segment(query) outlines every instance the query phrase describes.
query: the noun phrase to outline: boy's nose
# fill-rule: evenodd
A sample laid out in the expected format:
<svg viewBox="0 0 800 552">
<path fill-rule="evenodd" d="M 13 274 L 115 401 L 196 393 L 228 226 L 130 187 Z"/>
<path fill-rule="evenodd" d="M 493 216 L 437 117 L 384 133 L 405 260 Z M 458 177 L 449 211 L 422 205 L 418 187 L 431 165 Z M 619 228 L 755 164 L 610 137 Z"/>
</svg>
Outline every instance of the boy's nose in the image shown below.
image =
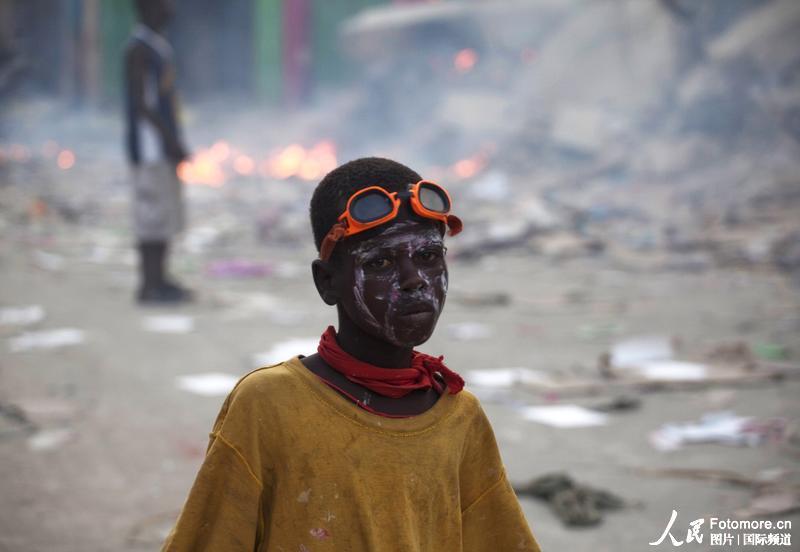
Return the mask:
<svg viewBox="0 0 800 552">
<path fill-rule="evenodd" d="M 427 282 L 422 277 L 419 271 L 411 259 L 405 259 L 400 262 L 400 286 L 403 291 L 416 291 L 425 287 Z"/>
</svg>

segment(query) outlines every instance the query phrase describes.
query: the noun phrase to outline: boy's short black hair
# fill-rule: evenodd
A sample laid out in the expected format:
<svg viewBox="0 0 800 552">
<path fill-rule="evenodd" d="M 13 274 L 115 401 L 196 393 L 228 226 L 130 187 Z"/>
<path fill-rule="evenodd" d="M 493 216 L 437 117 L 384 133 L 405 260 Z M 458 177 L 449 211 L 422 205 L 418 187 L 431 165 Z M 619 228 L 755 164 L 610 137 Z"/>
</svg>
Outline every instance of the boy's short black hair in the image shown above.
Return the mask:
<svg viewBox="0 0 800 552">
<path fill-rule="evenodd" d="M 355 159 L 344 164 L 327 174 L 315 189 L 310 204 L 310 216 L 315 244 L 318 251 L 325 236 L 336 222 L 350 196 L 357 191 L 366 187 L 378 185 L 392 192 L 405 190 L 409 184 L 415 183 L 422 179 L 420 175 L 405 165 L 389 159 L 374 157 Z"/>
</svg>

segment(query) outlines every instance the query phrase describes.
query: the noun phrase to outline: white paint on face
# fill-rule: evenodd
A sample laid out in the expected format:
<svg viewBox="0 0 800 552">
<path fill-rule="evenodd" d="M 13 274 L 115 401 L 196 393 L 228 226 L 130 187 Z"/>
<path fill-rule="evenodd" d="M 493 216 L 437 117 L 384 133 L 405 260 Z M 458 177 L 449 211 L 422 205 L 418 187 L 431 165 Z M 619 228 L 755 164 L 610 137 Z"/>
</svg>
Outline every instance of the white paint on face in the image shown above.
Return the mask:
<svg viewBox="0 0 800 552">
<path fill-rule="evenodd" d="M 364 300 L 364 278 L 363 269 L 360 265 L 356 267 L 355 274 L 355 282 L 353 290 L 356 306 L 359 311 L 364 318 L 365 322 L 377 330 L 381 329 L 379 324 L 370 310 L 367 306 Z"/>
<path fill-rule="evenodd" d="M 396 260 L 400 257 L 412 260 L 417 252 L 426 247 L 434 247 L 443 248 L 443 239 L 439 230 L 430 227 L 420 231 L 419 225 L 409 221 L 402 221 L 389 228 L 379 236 L 361 243 L 352 252 L 355 264 L 354 298 L 356 306 L 366 324 L 381 334 L 390 342 L 397 345 L 406 345 L 399 341 L 393 322 L 396 318 L 401 303 L 411 301 L 429 303 L 438 315 L 442 307 L 439 290 L 446 294 L 448 284 L 446 270 L 432 278 L 424 269 L 417 269 L 417 277 L 425 284 L 415 291 L 402 290 L 402 275 L 397 268 L 382 273 L 370 275 L 371 279 L 383 279 L 389 286 L 389 297 L 375 296 L 387 305 L 382 325 L 378 323 L 374 314 L 367 305 L 364 299 L 365 278 L 363 265 L 379 250 L 391 250 Z"/>
</svg>

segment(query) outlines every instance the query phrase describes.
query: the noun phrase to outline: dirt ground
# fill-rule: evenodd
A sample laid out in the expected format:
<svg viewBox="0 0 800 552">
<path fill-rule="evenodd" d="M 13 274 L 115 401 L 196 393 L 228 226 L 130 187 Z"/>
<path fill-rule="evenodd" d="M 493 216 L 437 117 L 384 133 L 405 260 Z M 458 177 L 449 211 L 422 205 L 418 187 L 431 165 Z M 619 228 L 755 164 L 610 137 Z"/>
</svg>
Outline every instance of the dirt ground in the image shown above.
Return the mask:
<svg viewBox="0 0 800 552">
<path fill-rule="evenodd" d="M 0 322 L 0 552 L 157 550 L 179 511 L 203 457 L 207 436 L 225 393 L 205 397 L 178 387 L 181 376 L 219 372 L 237 377 L 260 365 L 256 356 L 284 344 L 278 355 L 309 354 L 323 329 L 334 321 L 334 311 L 319 300 L 312 284 L 309 265 L 314 255 L 305 216 L 312 183 L 250 181 L 189 189 L 191 224 L 172 261 L 173 272 L 198 292 L 198 302 L 181 308 L 147 309 L 134 305 L 135 274 L 123 163 L 102 153 L 103 129 L 97 144 L 84 147 L 97 156 L 80 153 L 74 169 L 59 172 L 49 160 L 3 168 L 0 198 L 0 310 L 36 305 L 29 324 Z M 598 378 L 597 358 L 619 340 L 632 336 L 663 335 L 680 343 L 678 358 L 697 358 L 721 342 L 737 340 L 769 356 L 777 347 L 784 363 L 797 363 L 800 352 L 800 295 L 787 276 L 767 266 L 719 268 L 713 263 L 624 262 L 610 253 L 572 256 L 538 254 L 528 247 L 486 250 L 470 260 L 458 256 L 458 237 L 453 240 L 448 302 L 435 336 L 420 349 L 445 356 L 450 367 L 468 376 L 471 370 L 524 367 L 566 382 L 575 378 Z M 789 436 L 800 418 L 800 377 L 736 387 L 698 385 L 693 390 L 640 393 L 641 407 L 612 414 L 600 427 L 556 428 L 524 419 L 525 406 L 562 403 L 591 406 L 615 396 L 609 388 L 576 398 L 556 391 L 541 393 L 520 386 L 490 391 L 469 386 L 479 395 L 492 422 L 511 481 L 520 484 L 553 471 L 565 472 L 580 482 L 619 494 L 629 506 L 608 514 L 601 525 L 576 529 L 563 525 L 546 504 L 523 496 L 521 503 L 543 550 L 638 552 L 660 537 L 674 509 L 679 513 L 672 533 L 680 539 L 693 519 L 726 518 L 752 503 L 752 490 L 724 482 L 646 475 L 641 469 L 674 468 L 729 470 L 755 478 L 797 469 L 798 447 Z M 648 436 L 664 423 L 696 421 L 705 413 L 724 410 L 759 419 L 777 418 L 786 423 L 786 433 L 753 447 L 695 444 L 668 453 L 652 447 Z M 79 344 L 26 350 L 19 338 L 34 331 L 80 329 Z M 155 317 L 172 316 L 172 334 L 147 329 Z M 707 531 L 703 544 L 687 543 L 688 550 L 739 549 L 735 546 L 711 547 Z M 800 522 L 798 512 L 767 518 Z M 470 208 L 466 206 L 465 244 L 470 238 Z M 250 269 L 249 278 L 229 274 Z"/>
<path fill-rule="evenodd" d="M 283 274 L 252 280 L 212 280 L 190 271 L 176 271 L 199 292 L 200 300 L 190 307 L 154 311 L 137 307 L 132 303 L 133 268 L 72 261 L 57 270 L 41 269 L 24 243 L 7 236 L 2 241 L 2 305 L 42 305 L 47 312 L 40 328 L 76 327 L 86 331 L 84 343 L 61 348 L 12 353 L 6 345 L 2 353 L 2 405 L 25 405 L 41 431 L 64 429 L 63 440 L 51 447 L 32 445 L 35 434 L 5 416 L 0 436 L 0 478 L 3 488 L 0 542 L 3 550 L 28 551 L 155 550 L 185 497 L 203 455 L 207 434 L 223 398 L 198 396 L 176 388 L 177 376 L 209 372 L 242 374 L 253 367 L 252 355 L 290 338 L 314 338 L 332 320 L 333 312 L 319 301 L 313 289 L 308 268 L 310 248 L 295 251 L 279 248 L 259 251 L 260 257 L 283 265 Z M 750 342 L 779 341 L 797 346 L 799 301 L 797 293 L 775 274 L 709 270 L 703 273 L 634 273 L 615 270 L 599 259 L 559 263 L 510 253 L 489 257 L 478 263 L 451 262 L 451 297 L 437 333 L 423 350 L 444 354 L 450 366 L 460 371 L 518 365 L 549 372 L 589 365 L 618 336 L 632 334 L 678 335 L 693 349 L 734 336 Z M 734 390 L 711 389 L 643 395 L 641 409 L 612 415 L 608 425 L 597 428 L 555 429 L 521 419 L 517 405 L 542 403 L 544 398 L 520 391 L 485 401 L 512 481 L 523 482 L 549 471 L 564 471 L 586 483 L 616 492 L 636 505 L 610 514 L 601 526 L 577 530 L 564 527 L 543 503 L 523 498 L 523 508 L 544 550 L 599 551 L 640 551 L 661 534 L 673 508 L 679 512 L 678 523 L 714 515 L 723 518 L 749 503 L 750 492 L 722 483 L 638 475 L 636 467 L 682 467 L 734 470 L 750 476 L 764 469 L 796 467 L 796 459 L 776 443 L 745 449 L 705 443 L 666 454 L 652 449 L 646 436 L 665 421 L 692 421 L 708 410 L 730 409 L 747 416 L 798 418 L 799 380 Z M 170 313 L 192 316 L 195 329 L 183 334 L 152 333 L 142 329 L 146 316 Z M 459 293 L 478 291 L 508 292 L 511 302 L 507 306 L 473 307 L 458 301 Z M 491 337 L 457 342 L 447 336 L 449 325 L 477 320 L 489 326 Z M 268 308 L 236 313 L 230 296 L 272 298 Z M 612 328 L 606 335 L 587 336 L 586 327 Z M 274 313 L 293 313 L 278 324 Z M 16 333 L 3 327 L 7 341 Z"/>
</svg>

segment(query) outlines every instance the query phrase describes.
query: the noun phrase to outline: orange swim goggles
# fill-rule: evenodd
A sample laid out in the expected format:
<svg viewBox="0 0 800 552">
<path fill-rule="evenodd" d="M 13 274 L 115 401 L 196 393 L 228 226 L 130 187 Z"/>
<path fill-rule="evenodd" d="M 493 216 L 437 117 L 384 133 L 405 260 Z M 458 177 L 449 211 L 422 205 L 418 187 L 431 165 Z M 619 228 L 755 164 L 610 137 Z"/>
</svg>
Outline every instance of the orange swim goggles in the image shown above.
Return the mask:
<svg viewBox="0 0 800 552">
<path fill-rule="evenodd" d="M 372 186 L 359 190 L 350 197 L 345 210 L 322 241 L 319 258 L 325 261 L 329 259 L 337 242 L 342 239 L 378 226 L 396 218 L 403 198 L 408 197 L 413 210 L 417 215 L 442 222 L 448 226 L 450 236 L 458 234 L 463 228 L 462 221 L 454 215 L 449 214 L 451 207 L 451 198 L 444 188 L 430 181 L 422 180 L 414 184 L 410 184 L 408 190 L 403 192 L 390 192 L 379 186 Z"/>
</svg>

